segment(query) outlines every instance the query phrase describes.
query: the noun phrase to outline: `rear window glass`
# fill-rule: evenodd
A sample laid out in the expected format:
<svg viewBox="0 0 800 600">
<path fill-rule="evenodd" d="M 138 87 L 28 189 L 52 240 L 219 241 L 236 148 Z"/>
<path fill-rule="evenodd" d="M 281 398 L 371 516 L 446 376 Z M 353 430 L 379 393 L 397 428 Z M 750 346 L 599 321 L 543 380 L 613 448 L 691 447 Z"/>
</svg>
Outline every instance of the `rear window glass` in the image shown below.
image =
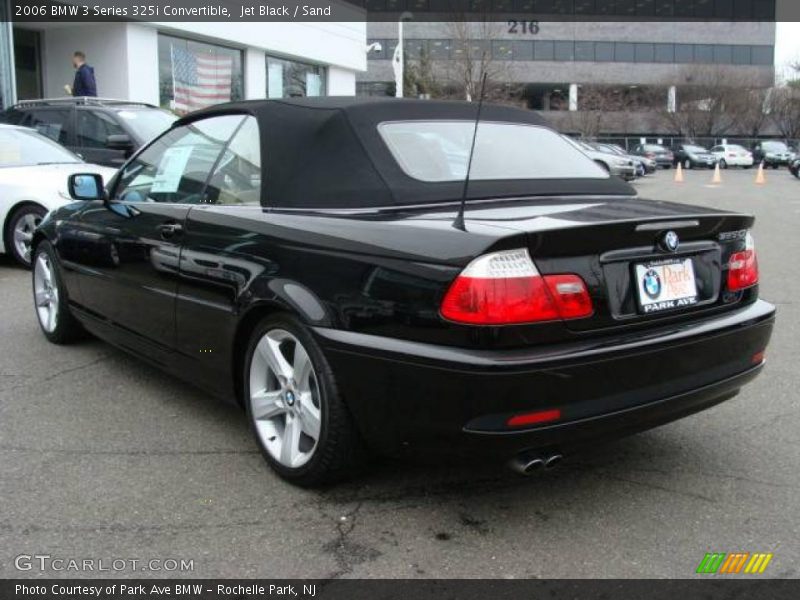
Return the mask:
<svg viewBox="0 0 800 600">
<path fill-rule="evenodd" d="M 511 123 L 481 122 L 478 128 L 470 173 L 470 180 L 567 179 L 608 179 L 608 173 L 552 130 L 539 126 Z M 466 176 L 475 125 L 473 121 L 403 121 L 382 123 L 378 127 L 379 132 L 397 162 L 406 174 L 418 180 L 428 182 L 462 181 Z"/>
</svg>

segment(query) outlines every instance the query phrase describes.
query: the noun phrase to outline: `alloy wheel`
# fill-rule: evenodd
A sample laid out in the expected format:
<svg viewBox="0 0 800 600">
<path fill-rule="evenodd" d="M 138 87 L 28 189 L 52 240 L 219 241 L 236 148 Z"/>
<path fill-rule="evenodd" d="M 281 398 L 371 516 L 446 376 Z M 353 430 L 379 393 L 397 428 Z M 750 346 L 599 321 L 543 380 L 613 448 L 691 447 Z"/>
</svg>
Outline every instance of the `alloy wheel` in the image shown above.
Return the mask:
<svg viewBox="0 0 800 600">
<path fill-rule="evenodd" d="M 31 244 L 34 231 L 42 219 L 39 215 L 31 212 L 27 212 L 14 223 L 13 234 L 13 242 L 18 256 L 22 257 L 26 263 L 30 263 L 31 257 Z"/>
<path fill-rule="evenodd" d="M 262 443 L 272 458 L 285 467 L 296 468 L 303 466 L 312 458 L 320 440 L 322 419 L 321 410 L 321 396 L 314 367 L 307 351 L 295 336 L 283 329 L 272 329 L 265 333 L 255 347 L 249 368 L 250 408 L 256 431 Z"/>
<path fill-rule="evenodd" d="M 53 266 L 47 254 L 42 252 L 37 258 L 34 267 L 34 292 L 36 311 L 42 328 L 49 333 L 55 332 L 58 322 L 59 298 L 58 289 L 53 272 Z"/>
</svg>

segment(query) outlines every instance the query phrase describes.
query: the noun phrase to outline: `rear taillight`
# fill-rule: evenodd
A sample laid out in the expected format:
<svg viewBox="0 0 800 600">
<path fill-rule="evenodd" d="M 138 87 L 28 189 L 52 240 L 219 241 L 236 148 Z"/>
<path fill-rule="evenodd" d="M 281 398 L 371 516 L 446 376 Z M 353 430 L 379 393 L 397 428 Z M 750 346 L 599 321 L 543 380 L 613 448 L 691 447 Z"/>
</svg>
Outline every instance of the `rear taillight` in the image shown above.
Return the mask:
<svg viewBox="0 0 800 600">
<path fill-rule="evenodd" d="M 451 285 L 442 302 L 441 313 L 444 318 L 457 322 L 484 325 L 502 325 L 588 317 L 593 313 L 592 302 L 583 280 L 575 274 L 540 275 L 525 248 L 484 255 L 471 262 Z"/>
<path fill-rule="evenodd" d="M 757 284 L 759 279 L 758 264 L 754 241 L 749 231 L 746 236 L 745 247 L 743 251 L 736 252 L 731 255 L 729 263 L 728 278 L 728 289 L 731 291 L 736 291 L 748 288 Z"/>
</svg>

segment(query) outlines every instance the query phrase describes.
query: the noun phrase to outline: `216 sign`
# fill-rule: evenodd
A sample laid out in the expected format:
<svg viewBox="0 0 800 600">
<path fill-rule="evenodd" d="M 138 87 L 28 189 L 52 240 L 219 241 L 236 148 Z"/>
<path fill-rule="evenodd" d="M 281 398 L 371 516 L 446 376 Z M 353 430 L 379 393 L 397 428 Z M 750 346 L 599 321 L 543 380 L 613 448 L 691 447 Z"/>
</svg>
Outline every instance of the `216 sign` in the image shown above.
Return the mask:
<svg viewBox="0 0 800 600">
<path fill-rule="evenodd" d="M 508 26 L 508 34 L 522 34 L 537 35 L 540 31 L 540 25 L 539 21 L 510 20 L 507 22 Z"/>
</svg>

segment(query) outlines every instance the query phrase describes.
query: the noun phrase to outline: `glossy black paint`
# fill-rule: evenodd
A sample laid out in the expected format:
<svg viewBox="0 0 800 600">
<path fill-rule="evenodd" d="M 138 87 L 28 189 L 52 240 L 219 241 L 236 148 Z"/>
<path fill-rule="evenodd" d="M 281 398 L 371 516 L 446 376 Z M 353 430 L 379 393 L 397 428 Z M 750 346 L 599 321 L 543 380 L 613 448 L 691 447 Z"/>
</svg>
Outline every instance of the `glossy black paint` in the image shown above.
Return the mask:
<svg viewBox="0 0 800 600">
<path fill-rule="evenodd" d="M 49 239 L 57 252 L 71 308 L 90 331 L 140 357 L 230 401 L 239 399 L 243 352 L 253 325 L 275 310 L 292 312 L 308 326 L 323 348 L 362 434 L 371 445 L 390 454 L 432 448 L 441 453 L 484 449 L 504 453 L 546 445 L 567 447 L 644 428 L 702 409 L 732 395 L 762 367 L 752 357 L 766 348 L 774 320 L 774 307 L 758 299 L 757 287 L 733 294 L 725 290 L 729 254 L 744 248 L 743 232 L 753 226 L 752 216 L 623 196 L 572 197 L 530 197 L 469 202 L 465 232 L 452 227 L 458 205 L 359 210 L 283 210 L 254 206 L 192 205 L 99 200 L 73 203 L 48 215 L 34 240 Z M 488 251 L 527 247 L 541 273 L 576 273 L 585 280 L 594 304 L 595 315 L 583 320 L 497 327 L 475 327 L 446 322 L 439 314 L 440 301 L 455 277 L 472 259 Z M 646 316 L 638 312 L 632 275 L 634 264 L 666 256 L 657 241 L 666 230 L 678 231 L 682 244 L 673 256 L 694 258 L 700 302 L 687 310 Z M 559 425 L 509 433 L 501 424 L 514 412 L 559 407 L 565 415 Z"/>
</svg>

